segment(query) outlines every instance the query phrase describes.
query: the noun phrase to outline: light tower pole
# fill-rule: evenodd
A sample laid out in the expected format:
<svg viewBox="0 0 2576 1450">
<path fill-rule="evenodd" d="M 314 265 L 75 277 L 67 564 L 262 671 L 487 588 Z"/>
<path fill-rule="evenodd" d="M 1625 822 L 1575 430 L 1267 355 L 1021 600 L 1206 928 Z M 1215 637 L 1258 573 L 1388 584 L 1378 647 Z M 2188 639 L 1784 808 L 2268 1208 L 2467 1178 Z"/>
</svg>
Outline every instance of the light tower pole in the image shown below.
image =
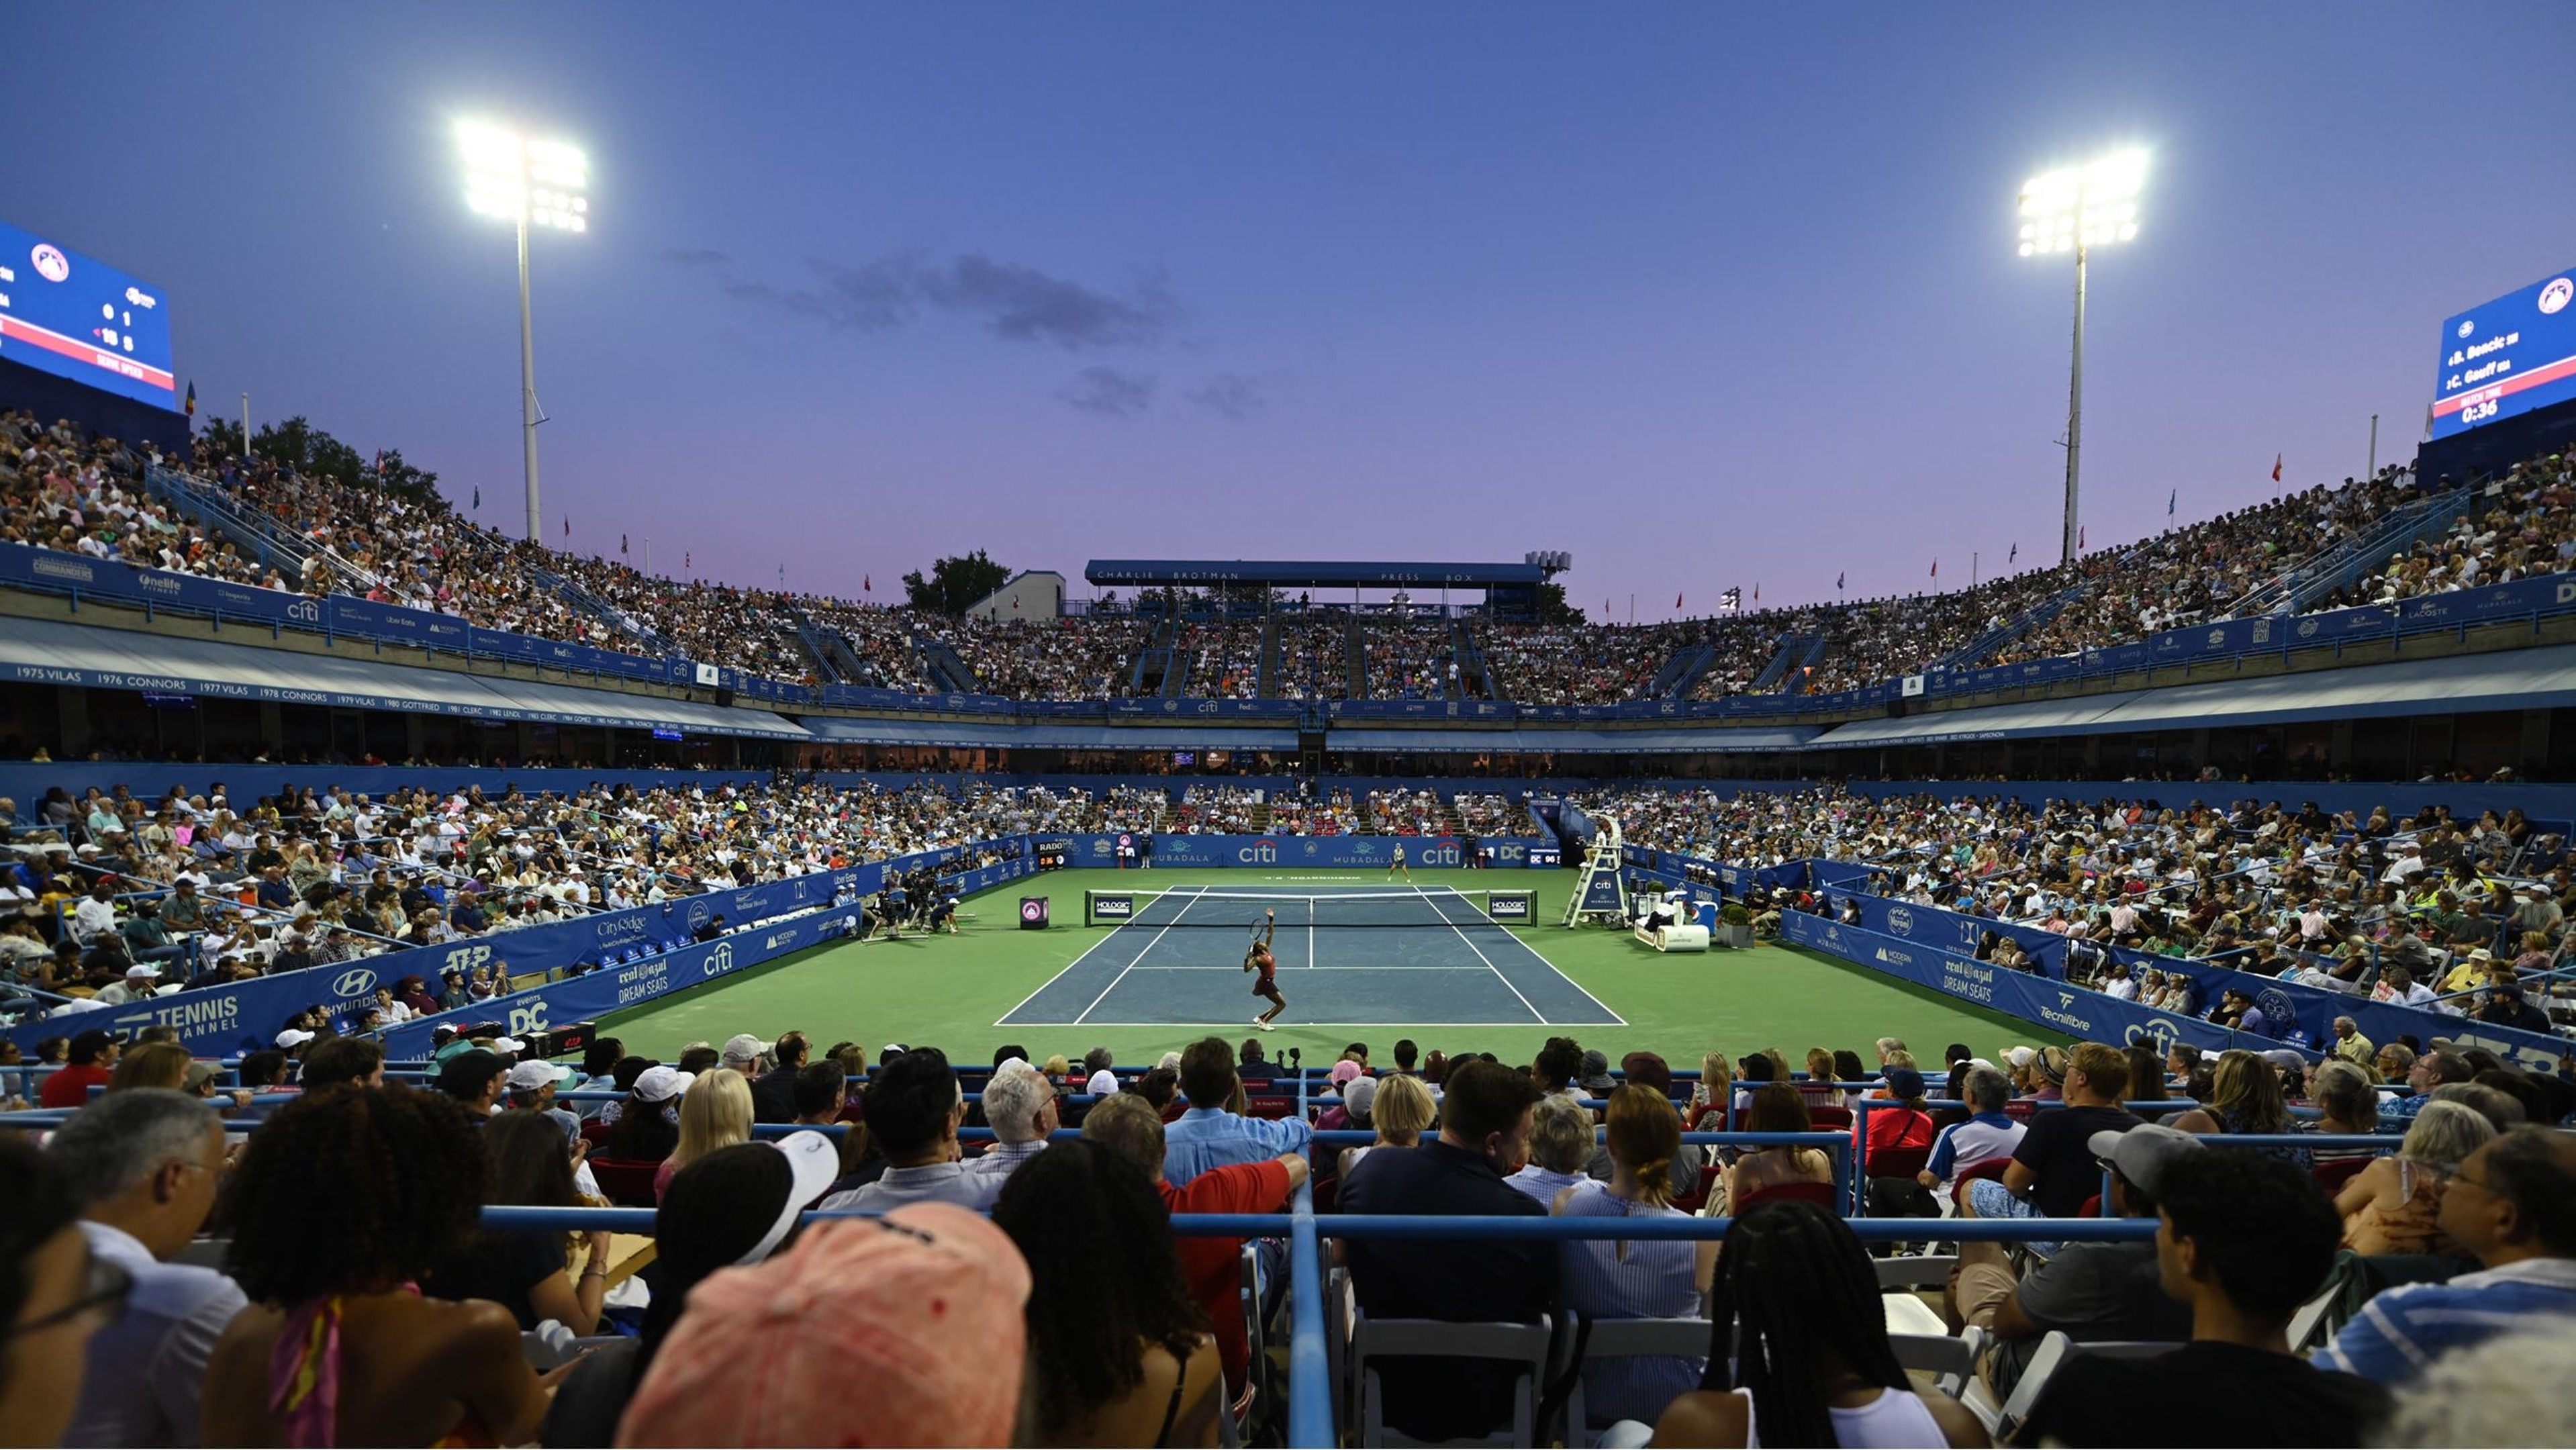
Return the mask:
<svg viewBox="0 0 2576 1450">
<path fill-rule="evenodd" d="M 467 175 L 467 203 L 475 213 L 512 220 L 516 230 L 519 291 L 526 536 L 533 541 L 542 539 L 537 430 L 542 418 L 533 379 L 533 334 L 530 280 L 530 232 L 535 226 L 578 233 L 587 231 L 587 165 L 582 152 L 566 144 L 528 141 L 512 131 L 474 122 L 463 122 L 456 128 Z"/>
<path fill-rule="evenodd" d="M 2066 463 L 2061 563 L 2071 564 L 2079 553 L 2081 433 L 2088 252 L 2095 245 L 2133 240 L 2137 233 L 2138 204 L 2149 159 L 2143 149 L 2118 152 L 2086 165 L 2046 173 L 2026 181 L 2020 197 L 2019 255 L 2024 256 L 2071 252 L 2076 263 L 2068 415 L 2064 444 Z"/>
</svg>

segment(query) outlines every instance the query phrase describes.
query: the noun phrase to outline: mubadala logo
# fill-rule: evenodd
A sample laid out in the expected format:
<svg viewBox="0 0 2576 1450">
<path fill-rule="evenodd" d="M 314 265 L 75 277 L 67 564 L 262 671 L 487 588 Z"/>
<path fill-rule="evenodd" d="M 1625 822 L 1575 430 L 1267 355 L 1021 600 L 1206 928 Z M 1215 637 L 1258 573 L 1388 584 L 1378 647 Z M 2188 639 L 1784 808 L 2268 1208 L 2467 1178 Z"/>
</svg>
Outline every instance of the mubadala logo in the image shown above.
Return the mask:
<svg viewBox="0 0 2576 1450">
<path fill-rule="evenodd" d="M 1896 935 L 1910 937 L 1914 927 L 1914 920 L 1909 908 L 1900 905 L 1889 908 L 1886 919 L 1889 930 Z"/>
<path fill-rule="evenodd" d="M 332 990 L 337 997 L 354 999 L 372 994 L 377 984 L 377 977 L 374 972 L 364 969 L 353 969 L 340 974 L 334 979 Z"/>
</svg>

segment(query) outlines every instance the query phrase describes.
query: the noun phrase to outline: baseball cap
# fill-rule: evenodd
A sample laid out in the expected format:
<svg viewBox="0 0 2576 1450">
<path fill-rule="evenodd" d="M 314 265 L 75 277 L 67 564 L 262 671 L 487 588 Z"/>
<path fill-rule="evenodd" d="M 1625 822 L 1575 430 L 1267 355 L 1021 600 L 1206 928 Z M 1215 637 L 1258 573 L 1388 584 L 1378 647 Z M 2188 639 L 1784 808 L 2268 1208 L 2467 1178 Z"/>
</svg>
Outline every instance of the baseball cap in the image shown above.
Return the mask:
<svg viewBox="0 0 2576 1450">
<path fill-rule="evenodd" d="M 2124 1131 L 2110 1130 L 2095 1132 L 2088 1140 L 2088 1148 L 2096 1159 L 2109 1163 L 2124 1179 L 2151 1195 L 2158 1194 L 2162 1171 L 2182 1155 L 2203 1150 L 2200 1141 L 2191 1135 L 2159 1124 L 2141 1124 Z"/>
<path fill-rule="evenodd" d="M 507 1079 L 507 1087 L 513 1091 L 537 1089 L 550 1083 L 560 1083 L 569 1077 L 571 1070 L 543 1060 L 530 1060 L 518 1063 L 511 1069 Z"/>
<path fill-rule="evenodd" d="M 787 1157 L 791 1168 L 791 1187 L 771 1227 L 755 1246 L 735 1262 L 737 1266 L 748 1267 L 764 1261 L 794 1227 L 803 1209 L 823 1195 L 839 1175 L 839 1146 L 829 1135 L 805 1130 L 767 1143 Z"/>
<path fill-rule="evenodd" d="M 633 1088 L 634 1095 L 642 1102 L 663 1102 L 684 1094 L 695 1080 L 695 1074 L 681 1071 L 673 1067 L 657 1065 L 645 1071 L 636 1078 Z"/>
<path fill-rule="evenodd" d="M 1345 1091 L 1343 1100 L 1346 1113 L 1354 1117 L 1365 1116 L 1373 1110 L 1374 1098 L 1378 1085 L 1375 1079 L 1363 1077 L 1349 1084 Z"/>
<path fill-rule="evenodd" d="M 491 1039 L 490 1050 L 497 1054 L 518 1054 L 526 1051 L 526 1044 L 518 1039 L 505 1036 Z"/>
<path fill-rule="evenodd" d="M 766 1044 L 759 1038 L 747 1033 L 739 1033 L 728 1039 L 722 1048 L 721 1057 L 723 1061 L 731 1063 L 755 1063 L 766 1049 Z"/>
<path fill-rule="evenodd" d="M 220 1069 L 214 1063 L 202 1061 L 191 1062 L 184 1077 L 183 1087 L 186 1092 L 197 1093 L 215 1078 Z"/>
<path fill-rule="evenodd" d="M 313 1041 L 316 1034 L 309 1030 L 287 1029 L 279 1033 L 274 1040 L 274 1045 L 280 1049 L 291 1049 Z"/>
<path fill-rule="evenodd" d="M 1345 1059 L 1335 1063 L 1330 1072 L 1330 1080 L 1335 1086 L 1345 1085 L 1362 1076 L 1364 1071 L 1356 1061 Z"/>
<path fill-rule="evenodd" d="M 725 1269 L 701 1282 L 638 1387 L 618 1428 L 618 1444 L 658 1446 L 747 1446 L 780 1444 L 989 1445 L 1008 1443 L 1019 1406 L 1030 1276 L 1009 1236 L 978 1214 L 952 1204 L 920 1202 L 876 1220 L 838 1219 L 820 1222 L 786 1253 L 754 1267 Z"/>
<path fill-rule="evenodd" d="M 2015 1046 L 2004 1050 L 2002 1055 L 2004 1060 L 2016 1069 L 2029 1066 L 2036 1055 L 2033 1049 L 2025 1046 Z"/>
<path fill-rule="evenodd" d="M 1919 1070 L 1905 1067 L 1892 1067 L 1885 1070 L 1883 1078 L 1891 1096 L 1896 1100 L 1903 1101 L 1921 1097 L 1925 1091 L 1925 1081 Z"/>
<path fill-rule="evenodd" d="M 1115 1095 L 1119 1090 L 1118 1084 L 1115 1074 L 1110 1069 L 1104 1068 L 1094 1072 L 1088 1080 L 1085 1089 L 1087 1093 L 1096 1096 L 1106 1096 Z"/>
<path fill-rule="evenodd" d="M 127 979 L 157 979 L 161 974 L 161 970 L 157 965 L 145 964 L 136 964 L 128 968 L 124 974 Z"/>
</svg>

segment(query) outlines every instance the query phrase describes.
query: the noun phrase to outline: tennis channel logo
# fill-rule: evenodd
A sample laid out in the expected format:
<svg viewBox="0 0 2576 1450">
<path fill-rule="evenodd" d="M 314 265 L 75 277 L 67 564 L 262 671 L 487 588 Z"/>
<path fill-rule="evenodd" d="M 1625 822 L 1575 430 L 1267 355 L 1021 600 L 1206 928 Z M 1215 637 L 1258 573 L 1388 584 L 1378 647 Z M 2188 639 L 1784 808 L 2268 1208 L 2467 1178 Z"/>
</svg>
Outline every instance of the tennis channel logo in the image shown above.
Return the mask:
<svg viewBox="0 0 2576 1450">
<path fill-rule="evenodd" d="M 1096 919 L 1109 920 L 1131 920 L 1134 915 L 1134 901 L 1132 895 L 1096 896 L 1093 901 L 1093 915 Z"/>
</svg>

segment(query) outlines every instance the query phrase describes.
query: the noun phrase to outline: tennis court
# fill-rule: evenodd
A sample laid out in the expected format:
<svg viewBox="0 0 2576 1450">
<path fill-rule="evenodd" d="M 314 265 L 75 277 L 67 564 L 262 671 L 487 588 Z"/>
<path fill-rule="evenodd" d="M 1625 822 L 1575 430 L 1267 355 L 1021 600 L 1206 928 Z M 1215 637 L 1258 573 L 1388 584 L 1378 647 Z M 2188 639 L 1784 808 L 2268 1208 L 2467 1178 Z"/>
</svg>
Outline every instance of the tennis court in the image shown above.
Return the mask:
<svg viewBox="0 0 2576 1450">
<path fill-rule="evenodd" d="M 1320 888 L 1291 892 L 1180 885 L 1153 891 L 1093 892 L 1087 898 L 1087 916 L 1112 927 L 1077 959 L 998 1020 L 996 1026 L 1146 1026 L 1248 1023 L 1268 1004 L 1254 997 L 1242 962 L 1255 930 L 1277 914 L 1273 945 L 1279 989 L 1289 1002 L 1281 1026 L 1399 1023 L 1498 1026 L 1626 1026 L 1624 1020 L 1558 970 L 1490 913 L 1510 910 L 1509 893 L 1427 887 L 1406 889 Z M 1533 920 L 1526 904 L 1513 920 Z"/>
</svg>

